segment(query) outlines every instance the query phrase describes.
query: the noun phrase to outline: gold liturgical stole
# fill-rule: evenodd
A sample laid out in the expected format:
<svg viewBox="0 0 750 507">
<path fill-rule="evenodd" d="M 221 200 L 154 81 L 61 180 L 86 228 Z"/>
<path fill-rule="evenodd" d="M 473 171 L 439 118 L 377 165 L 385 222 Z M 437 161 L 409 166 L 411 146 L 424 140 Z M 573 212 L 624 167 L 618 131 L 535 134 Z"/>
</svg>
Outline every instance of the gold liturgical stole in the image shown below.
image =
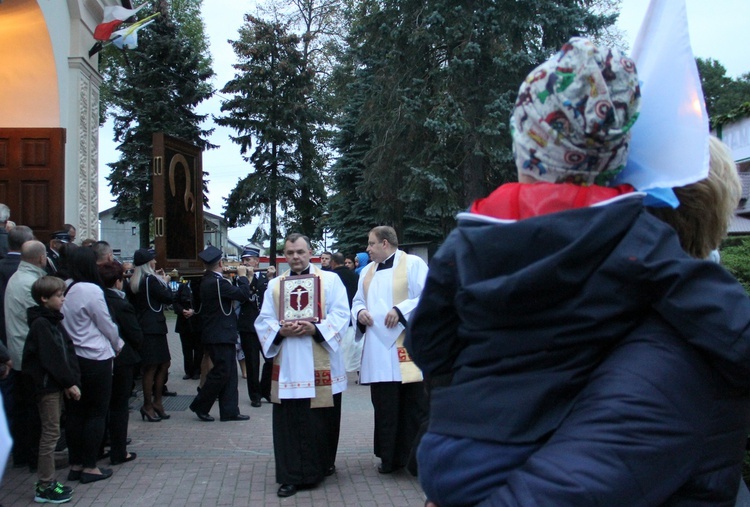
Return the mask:
<svg viewBox="0 0 750 507">
<path fill-rule="evenodd" d="M 404 345 L 405 335 L 406 333 L 404 329 L 398 337 L 395 344 L 397 352 L 402 379 L 402 383 L 408 383 L 421 382 L 423 378 L 421 371 L 414 363 Z M 407 254 L 403 253 L 398 261 L 392 269 L 393 306 L 395 306 L 407 299 L 408 299 L 408 293 Z M 363 283 L 363 287 L 366 301 L 369 290 L 369 287 L 377 269 L 377 263 L 373 263 L 365 276 Z"/>
<path fill-rule="evenodd" d="M 312 344 L 315 391 L 315 397 L 311 399 L 311 408 L 334 407 L 332 388 L 332 380 L 330 354 L 322 345 L 313 339 Z M 279 380 L 282 361 L 282 349 L 274 358 L 272 370 L 271 393 L 271 402 L 280 404 L 279 391 Z M 320 292 L 321 320 L 325 318 L 325 311 L 326 307 L 324 279 L 316 274 L 320 281 Z M 273 298 L 277 308 L 281 308 L 280 282 L 274 286 Z M 287 270 L 280 278 L 281 281 L 288 276 L 291 271 Z"/>
</svg>

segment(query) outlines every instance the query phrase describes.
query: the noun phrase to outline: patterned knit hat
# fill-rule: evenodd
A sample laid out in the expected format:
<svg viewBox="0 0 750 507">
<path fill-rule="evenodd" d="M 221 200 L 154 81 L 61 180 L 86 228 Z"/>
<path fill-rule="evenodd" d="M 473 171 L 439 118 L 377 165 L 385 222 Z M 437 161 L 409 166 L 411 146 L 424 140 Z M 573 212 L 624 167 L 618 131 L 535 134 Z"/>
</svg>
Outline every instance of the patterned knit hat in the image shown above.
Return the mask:
<svg viewBox="0 0 750 507">
<path fill-rule="evenodd" d="M 521 85 L 511 120 L 515 162 L 520 173 L 530 175 L 536 179 L 556 183 L 594 184 L 607 186 L 625 166 L 630 136 L 630 129 L 638 117 L 640 94 L 635 63 L 615 49 L 597 47 L 589 40 L 582 38 L 572 38 L 556 55 L 533 70 Z"/>
</svg>

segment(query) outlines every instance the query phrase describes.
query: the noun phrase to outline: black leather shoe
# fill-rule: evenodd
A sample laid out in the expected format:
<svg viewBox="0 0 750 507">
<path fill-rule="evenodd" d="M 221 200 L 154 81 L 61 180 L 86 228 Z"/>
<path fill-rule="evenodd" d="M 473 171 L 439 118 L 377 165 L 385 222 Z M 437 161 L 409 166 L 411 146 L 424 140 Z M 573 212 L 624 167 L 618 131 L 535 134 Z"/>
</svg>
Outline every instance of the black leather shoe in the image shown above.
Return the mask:
<svg viewBox="0 0 750 507">
<path fill-rule="evenodd" d="M 163 391 L 162 395 L 165 396 L 169 397 L 173 397 L 177 396 L 177 392 L 175 391 L 170 391 L 165 388 Z"/>
<path fill-rule="evenodd" d="M 282 498 L 287 497 L 294 496 L 297 492 L 297 486 L 290 484 L 282 484 L 279 488 L 277 492 L 277 496 Z"/>
<path fill-rule="evenodd" d="M 261 407 L 261 405 L 262 405 L 260 400 L 252 400 L 251 402 L 251 406 L 254 407 Z"/>
<path fill-rule="evenodd" d="M 382 474 L 390 474 L 401 468 L 403 468 L 403 466 L 394 467 L 392 466 L 386 466 L 382 464 L 379 464 L 377 468 L 378 472 Z"/>
<path fill-rule="evenodd" d="M 94 482 L 110 478 L 113 473 L 111 469 L 104 468 L 100 468 L 100 474 L 94 474 L 85 472 L 81 472 L 80 482 L 83 484 Z"/>
<path fill-rule="evenodd" d="M 135 460 L 137 458 L 137 454 L 135 453 L 129 453 L 129 456 L 128 456 L 121 460 L 110 460 L 110 464 L 113 465 L 117 465 Z"/>
<path fill-rule="evenodd" d="M 70 470 L 67 479 L 70 481 L 79 481 L 81 478 L 82 470 Z"/>
<path fill-rule="evenodd" d="M 233 416 L 227 417 L 222 417 L 221 416 L 220 421 L 224 422 L 231 421 L 245 421 L 250 419 L 250 417 L 246 415 L 240 414 L 238 414 Z"/>
<path fill-rule="evenodd" d="M 335 465 L 332 465 L 326 470 L 325 475 L 326 477 L 331 476 L 336 472 L 336 468 Z"/>
<path fill-rule="evenodd" d="M 194 410 L 193 410 L 196 415 L 201 421 L 210 422 L 215 421 L 215 418 L 206 413 L 201 413 Z"/>
<path fill-rule="evenodd" d="M 188 380 L 192 378 L 192 375 L 190 374 L 186 374 L 181 378 L 184 380 Z"/>
</svg>

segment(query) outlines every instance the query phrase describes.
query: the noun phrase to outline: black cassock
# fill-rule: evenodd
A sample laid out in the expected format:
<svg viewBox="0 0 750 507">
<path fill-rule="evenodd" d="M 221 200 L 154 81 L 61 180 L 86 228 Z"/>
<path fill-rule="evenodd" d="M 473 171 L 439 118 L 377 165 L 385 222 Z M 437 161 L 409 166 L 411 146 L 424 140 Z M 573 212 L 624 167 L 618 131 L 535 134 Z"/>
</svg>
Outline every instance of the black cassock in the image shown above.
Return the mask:
<svg viewBox="0 0 750 507">
<path fill-rule="evenodd" d="M 310 409 L 310 399 L 282 399 L 280 404 L 273 404 L 273 435 L 277 482 L 281 484 L 312 485 L 319 483 L 325 478 L 326 473 L 335 463 L 339 437 L 341 413 L 341 393 L 333 395 L 334 407 Z"/>
</svg>

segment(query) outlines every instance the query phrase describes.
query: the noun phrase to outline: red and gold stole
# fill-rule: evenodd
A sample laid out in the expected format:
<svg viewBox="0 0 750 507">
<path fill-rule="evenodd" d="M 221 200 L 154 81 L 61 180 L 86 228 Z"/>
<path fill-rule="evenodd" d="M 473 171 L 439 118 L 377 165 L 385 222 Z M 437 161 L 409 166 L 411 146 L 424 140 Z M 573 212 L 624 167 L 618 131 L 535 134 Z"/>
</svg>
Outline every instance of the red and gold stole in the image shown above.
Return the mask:
<svg viewBox="0 0 750 507">
<path fill-rule="evenodd" d="M 321 344 L 311 339 L 312 344 L 314 375 L 315 397 L 311 399 L 311 408 L 334 407 L 332 388 L 332 380 L 330 354 Z M 279 379 L 282 360 L 282 349 L 274 358 L 272 370 L 271 391 L 271 402 L 280 404 L 279 391 Z M 320 294 L 319 302 L 321 319 L 325 319 L 325 311 L 326 307 L 324 278 L 312 271 L 316 268 L 311 267 L 311 272 L 319 278 Z M 274 286 L 273 297 L 277 308 L 281 307 L 280 282 Z M 289 276 L 290 270 L 288 270 L 280 277 L 280 281 Z"/>
<path fill-rule="evenodd" d="M 408 299 L 408 287 L 407 254 L 403 251 L 398 261 L 391 270 L 392 274 L 393 306 L 395 306 L 407 299 Z M 400 333 L 395 344 L 397 352 L 402 379 L 402 383 L 408 383 L 421 382 L 423 378 L 421 370 L 416 366 L 404 346 L 405 330 Z M 377 269 L 377 263 L 373 263 L 363 279 L 363 287 L 366 303 L 368 298 L 369 287 Z"/>
</svg>

